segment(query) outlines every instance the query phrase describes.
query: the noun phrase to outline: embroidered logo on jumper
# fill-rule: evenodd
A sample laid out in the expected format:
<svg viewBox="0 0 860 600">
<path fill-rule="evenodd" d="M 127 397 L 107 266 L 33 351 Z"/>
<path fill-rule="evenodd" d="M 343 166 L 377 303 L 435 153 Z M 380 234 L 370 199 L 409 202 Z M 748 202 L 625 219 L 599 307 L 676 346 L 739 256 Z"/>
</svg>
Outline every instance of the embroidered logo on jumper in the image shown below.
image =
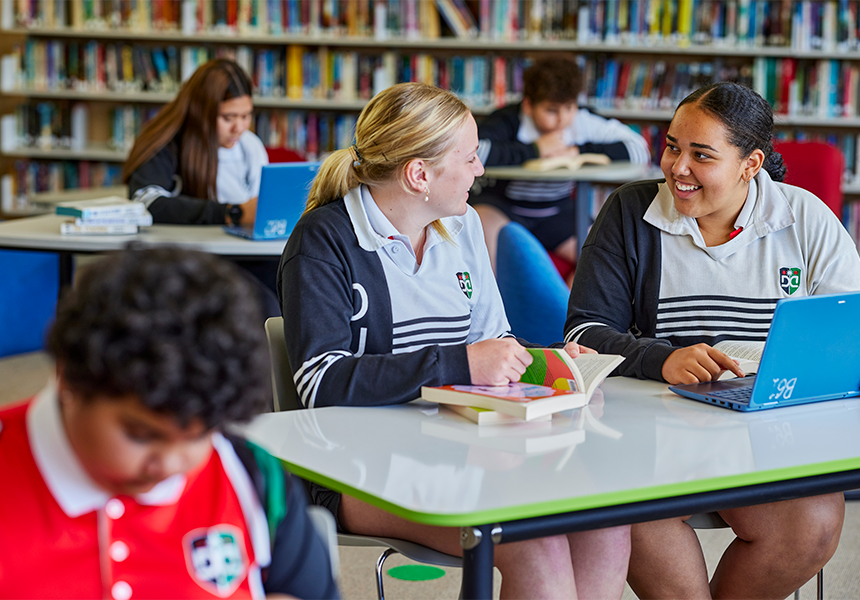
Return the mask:
<svg viewBox="0 0 860 600">
<path fill-rule="evenodd" d="M 242 533 L 237 527 L 221 524 L 213 527 L 192 530 L 183 537 L 183 549 L 189 571 L 201 587 L 211 593 L 221 597 L 226 597 L 232 595 L 244 579 L 247 572 L 247 562 Z"/>
<path fill-rule="evenodd" d="M 459 272 L 456 274 L 458 279 L 459 285 L 461 289 L 467 298 L 471 299 L 473 290 L 470 275 L 468 272 Z"/>
<path fill-rule="evenodd" d="M 800 281 L 801 269 L 796 267 L 781 267 L 779 270 L 779 279 L 780 287 L 790 296 L 800 288 Z"/>
</svg>

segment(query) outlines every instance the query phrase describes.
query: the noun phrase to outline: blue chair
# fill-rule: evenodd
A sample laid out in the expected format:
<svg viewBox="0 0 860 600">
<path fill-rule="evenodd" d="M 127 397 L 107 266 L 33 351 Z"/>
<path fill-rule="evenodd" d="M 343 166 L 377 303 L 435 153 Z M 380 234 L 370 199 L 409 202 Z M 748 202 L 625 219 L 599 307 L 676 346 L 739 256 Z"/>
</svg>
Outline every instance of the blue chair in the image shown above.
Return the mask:
<svg viewBox="0 0 860 600">
<path fill-rule="evenodd" d="M 0 294 L 0 357 L 43 349 L 46 331 L 56 312 L 56 305 L 59 288 L 59 260 L 56 254 L 50 253 L 9 250 L 0 251 L 0 274 L 3 284 Z"/>
<path fill-rule="evenodd" d="M 512 332 L 516 336 L 531 342 L 545 346 L 563 340 L 563 331 L 567 313 L 569 290 L 552 261 L 547 251 L 531 232 L 517 222 L 510 222 L 503 227 L 499 233 L 497 246 L 496 277 Z"/>
</svg>

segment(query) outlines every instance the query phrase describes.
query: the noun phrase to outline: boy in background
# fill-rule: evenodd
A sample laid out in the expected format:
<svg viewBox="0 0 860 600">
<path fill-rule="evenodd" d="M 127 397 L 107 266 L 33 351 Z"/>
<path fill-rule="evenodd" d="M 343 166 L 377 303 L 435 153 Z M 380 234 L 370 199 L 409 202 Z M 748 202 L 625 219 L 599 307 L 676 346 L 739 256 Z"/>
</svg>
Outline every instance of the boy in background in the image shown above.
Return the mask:
<svg viewBox="0 0 860 600">
<path fill-rule="evenodd" d="M 47 345 L 56 362 L 56 378 L 41 393 L 23 403 L 0 410 L 0 528 L 5 542 L 0 549 L 0 598 L 156 598 L 259 597 L 271 592 L 311 598 L 337 598 L 328 553 L 306 515 L 302 485 L 281 469 L 279 462 L 256 446 L 222 431 L 228 423 L 247 421 L 270 403 L 268 358 L 261 313 L 251 289 L 234 266 L 211 255 L 169 248 L 151 249 L 129 248 L 83 270 L 74 288 L 62 299 Z"/>
<path fill-rule="evenodd" d="M 479 123 L 479 157 L 485 166 L 520 165 L 527 160 L 585 153 L 605 154 L 612 160 L 647 164 L 650 159 L 647 143 L 639 134 L 615 119 L 606 119 L 576 105 L 583 83 L 582 73 L 572 56 L 560 55 L 538 59 L 523 73 L 523 101 L 495 111 Z M 511 220 L 521 223 L 548 249 L 572 264 L 576 260 L 575 213 L 572 181 L 499 181 L 489 187 L 485 187 L 469 201 L 480 215 L 492 264 L 495 270 L 497 237 L 502 227 Z"/>
</svg>

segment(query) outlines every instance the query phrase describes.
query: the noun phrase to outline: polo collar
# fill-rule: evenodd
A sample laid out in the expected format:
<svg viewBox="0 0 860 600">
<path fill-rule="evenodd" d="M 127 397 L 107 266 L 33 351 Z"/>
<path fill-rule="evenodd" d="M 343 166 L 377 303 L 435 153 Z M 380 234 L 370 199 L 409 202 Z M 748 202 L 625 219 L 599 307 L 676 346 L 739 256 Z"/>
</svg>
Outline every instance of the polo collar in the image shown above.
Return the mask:
<svg viewBox="0 0 860 600">
<path fill-rule="evenodd" d="M 74 453 L 63 426 L 56 386 L 56 382 L 52 379 L 48 384 L 34 399 L 27 411 L 26 420 L 27 435 L 37 467 L 51 493 L 67 516 L 73 518 L 101 509 L 112 496 L 100 488 L 89 476 Z M 147 505 L 168 505 L 177 502 L 185 488 L 186 480 L 185 475 L 175 475 L 161 482 L 148 492 L 135 496 L 137 503 Z"/>
<path fill-rule="evenodd" d="M 363 184 L 350 190 L 344 197 L 345 206 L 358 240 L 359 245 L 363 250 L 374 252 L 398 239 L 407 239 L 391 223 L 378 206 L 372 197 L 368 188 Z M 451 237 L 457 236 L 462 230 L 464 226 L 464 217 L 454 216 L 440 219 Z M 428 231 L 426 249 L 443 240 L 432 226 Z"/>
<path fill-rule="evenodd" d="M 796 219 L 788 200 L 778 185 L 772 180 L 767 172 L 762 169 L 751 181 L 746 201 L 734 224 L 736 228 L 743 227 L 739 235 L 725 243 L 718 246 L 707 247 L 695 219 L 682 215 L 676 210 L 671 192 L 667 183 L 663 182 L 658 185 L 658 192 L 643 217 L 646 222 L 671 235 L 689 235 L 695 245 L 716 259 L 725 258 L 758 239 L 794 224 Z"/>
</svg>

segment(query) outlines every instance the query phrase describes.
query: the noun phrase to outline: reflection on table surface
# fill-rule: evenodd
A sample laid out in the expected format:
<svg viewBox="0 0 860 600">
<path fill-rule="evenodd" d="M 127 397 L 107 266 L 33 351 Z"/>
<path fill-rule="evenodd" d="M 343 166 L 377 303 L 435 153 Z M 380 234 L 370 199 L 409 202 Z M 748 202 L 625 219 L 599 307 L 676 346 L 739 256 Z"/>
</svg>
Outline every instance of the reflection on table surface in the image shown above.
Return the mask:
<svg viewBox="0 0 860 600">
<path fill-rule="evenodd" d="M 341 490 L 359 491 L 384 503 L 419 513 L 453 515 L 486 511 L 508 514 L 513 507 L 531 507 L 526 511 L 509 513 L 522 516 L 551 512 L 559 507 L 583 508 L 641 499 L 711 490 L 793 477 L 798 468 L 820 472 L 860 467 L 860 400 L 841 400 L 753 413 L 741 413 L 688 400 L 669 392 L 665 384 L 611 377 L 587 407 L 554 415 L 553 421 L 481 427 L 426 401 L 381 408 L 327 408 L 261 415 L 244 432 L 279 457 Z"/>
</svg>

